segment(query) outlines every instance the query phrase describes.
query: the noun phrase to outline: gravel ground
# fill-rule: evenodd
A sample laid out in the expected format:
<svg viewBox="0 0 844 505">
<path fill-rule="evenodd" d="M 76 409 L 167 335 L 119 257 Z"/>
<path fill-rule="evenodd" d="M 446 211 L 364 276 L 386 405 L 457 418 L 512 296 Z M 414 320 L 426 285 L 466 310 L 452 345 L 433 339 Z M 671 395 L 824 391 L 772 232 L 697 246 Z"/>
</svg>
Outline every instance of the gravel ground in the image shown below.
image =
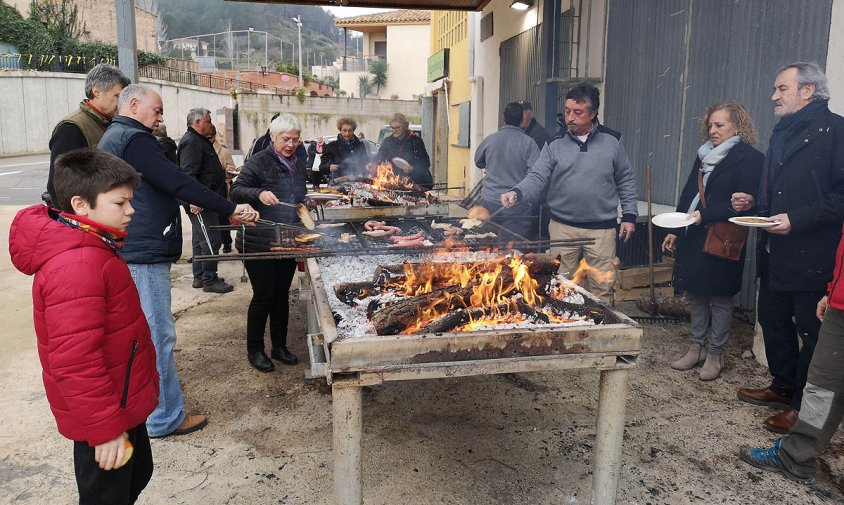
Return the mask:
<svg viewBox="0 0 844 505">
<path fill-rule="evenodd" d="M 589 504 L 591 495 L 591 464 L 595 438 L 598 374 L 592 371 L 564 371 L 392 383 L 364 390 L 364 501 L 368 504 Z M 245 354 L 245 309 L 251 293 L 249 285 L 237 282 L 241 274 L 239 263 L 221 263 L 221 274 L 236 284 L 235 292 L 218 296 L 190 288 L 190 266 L 181 262 L 173 268 L 175 313 L 179 338 L 177 358 L 190 412 L 209 414 L 210 424 L 206 429 L 186 436 L 154 441 L 155 475 L 138 504 L 330 504 L 332 495 L 331 396 L 325 381 L 304 379 L 305 363 L 263 375 L 248 366 Z M 844 502 L 844 438 L 838 435 L 816 486 L 802 486 L 742 464 L 735 455 L 740 444 L 770 446 L 776 437 L 761 428 L 761 421 L 774 411 L 741 403 L 734 397 L 737 387 L 765 385 L 766 370 L 741 354 L 752 346 L 752 327 L 736 321 L 723 377 L 707 384 L 698 380 L 695 372 L 675 372 L 666 365 L 685 349 L 688 325 L 645 325 L 640 365 L 631 375 L 618 504 L 839 504 Z M 0 229 L 4 243 L 0 259 L 1 301 L 6 328 L 0 362 L 0 503 L 61 505 L 76 503 L 70 443 L 58 435 L 44 395 L 31 324 L 30 281 L 9 265 L 6 239 L 14 208 L 0 206 Z M 290 348 L 307 362 L 303 336 L 306 331 L 305 304 L 291 294 Z"/>
</svg>

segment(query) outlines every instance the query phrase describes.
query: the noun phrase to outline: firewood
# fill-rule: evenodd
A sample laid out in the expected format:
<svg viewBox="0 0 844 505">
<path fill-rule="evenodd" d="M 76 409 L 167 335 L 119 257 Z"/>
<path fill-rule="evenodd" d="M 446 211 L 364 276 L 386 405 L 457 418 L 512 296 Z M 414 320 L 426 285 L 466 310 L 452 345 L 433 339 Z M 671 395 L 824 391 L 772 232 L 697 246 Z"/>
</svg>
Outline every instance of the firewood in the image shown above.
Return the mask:
<svg viewBox="0 0 844 505">
<path fill-rule="evenodd" d="M 371 319 L 378 335 L 387 335 L 398 334 L 412 325 L 417 321 L 420 311 L 434 304 L 437 309 L 446 312 L 467 305 L 472 292 L 472 285 L 465 287 L 451 286 L 433 291 L 422 295 L 400 299 L 389 305 L 380 308 Z M 446 293 L 452 296 L 447 297 Z"/>
<path fill-rule="evenodd" d="M 372 282 L 362 281 L 358 282 L 339 283 L 334 286 L 334 290 L 337 297 L 340 301 L 353 307 L 355 299 L 362 299 L 375 294 L 379 293 L 379 288 L 375 286 Z"/>
<path fill-rule="evenodd" d="M 657 313 L 667 316 L 689 318 L 689 312 L 688 299 L 684 296 L 678 296 L 668 297 L 655 295 Z M 636 306 L 644 312 L 650 313 L 651 307 L 651 303 L 650 295 L 643 295 L 636 301 Z"/>
</svg>

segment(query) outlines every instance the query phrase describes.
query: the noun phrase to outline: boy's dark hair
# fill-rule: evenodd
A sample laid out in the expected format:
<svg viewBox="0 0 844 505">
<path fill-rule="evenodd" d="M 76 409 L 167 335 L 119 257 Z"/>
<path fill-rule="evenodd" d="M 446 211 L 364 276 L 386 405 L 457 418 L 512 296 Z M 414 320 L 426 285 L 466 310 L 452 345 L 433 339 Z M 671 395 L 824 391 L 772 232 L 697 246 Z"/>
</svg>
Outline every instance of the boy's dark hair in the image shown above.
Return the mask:
<svg viewBox="0 0 844 505">
<path fill-rule="evenodd" d="M 598 89 L 593 86 L 585 84 L 581 84 L 571 89 L 566 96 L 566 100 L 571 99 L 578 103 L 588 102 L 588 106 L 591 112 L 597 112 L 600 105 L 600 94 Z"/>
<path fill-rule="evenodd" d="M 97 196 L 120 186 L 129 186 L 134 189 L 140 185 L 140 177 L 136 170 L 125 161 L 111 154 L 96 149 L 84 148 L 70 151 L 58 157 L 55 162 L 54 184 L 58 202 L 55 202 L 62 211 L 73 214 L 73 210 L 70 202 L 75 195 L 84 199 L 90 204 L 91 208 L 95 208 Z"/>
<path fill-rule="evenodd" d="M 518 126 L 521 124 L 524 114 L 522 106 L 517 102 L 511 102 L 506 105 L 503 113 L 504 121 L 505 125 Z"/>
</svg>

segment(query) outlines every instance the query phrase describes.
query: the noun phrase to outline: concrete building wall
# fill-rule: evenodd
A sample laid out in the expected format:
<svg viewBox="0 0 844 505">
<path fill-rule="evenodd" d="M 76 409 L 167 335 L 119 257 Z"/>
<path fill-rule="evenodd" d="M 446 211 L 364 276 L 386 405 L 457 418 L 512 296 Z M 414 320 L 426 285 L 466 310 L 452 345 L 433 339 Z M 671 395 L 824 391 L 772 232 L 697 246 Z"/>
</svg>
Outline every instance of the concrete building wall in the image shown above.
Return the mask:
<svg viewBox="0 0 844 505">
<path fill-rule="evenodd" d="M 829 80 L 830 92 L 831 92 L 830 109 L 839 114 L 844 114 L 844 0 L 835 0 L 832 7 L 829 45 L 827 54 L 826 69 Z"/>
<path fill-rule="evenodd" d="M 499 104 L 499 86 L 500 72 L 507 69 L 500 69 L 499 47 L 501 42 L 522 32 L 536 25 L 538 14 L 542 8 L 542 2 L 536 2 L 528 11 L 517 11 L 509 7 L 512 2 L 504 0 L 492 0 L 482 12 L 481 17 L 493 13 L 494 26 L 493 35 L 482 42 L 479 40 L 480 30 L 476 30 L 475 73 L 483 77 L 483 89 L 484 112 L 482 125 L 484 137 L 498 130 Z"/>
<path fill-rule="evenodd" d="M 84 97 L 84 75 L 77 74 L 9 71 L 0 73 L 0 141 L 0 156 L 31 154 L 48 152 L 48 142 L 55 124 L 76 107 Z M 142 83 L 148 85 L 162 96 L 165 109 L 165 123 L 172 138 L 179 139 L 186 128 L 186 115 L 192 107 L 206 107 L 214 112 L 225 107 L 231 107 L 231 99 L 227 92 L 217 92 L 206 89 L 182 85 L 178 87 L 169 82 L 141 79 Z"/>
<path fill-rule="evenodd" d="M 381 127 L 387 123 L 392 114 L 399 112 L 407 116 L 411 123 L 419 123 L 421 119 L 421 104 L 417 101 L 322 97 L 306 97 L 302 103 L 294 96 L 281 96 L 263 93 L 256 94 L 241 94 L 238 99 L 239 103 L 239 128 L 240 144 L 243 150 L 247 150 L 254 138 L 266 132 L 272 115 L 278 112 L 288 112 L 297 116 L 303 124 L 302 137 L 307 139 L 319 135 L 337 135 L 336 120 L 342 117 L 353 117 L 358 123 L 358 132 L 363 132 L 368 139 L 376 140 Z"/>
<path fill-rule="evenodd" d="M 396 95 L 403 100 L 413 99 L 414 95 L 422 95 L 424 86 L 427 81 L 427 58 L 430 53 L 430 25 L 392 25 L 387 27 L 387 62 L 389 66 L 387 86 L 381 90 L 379 96 L 386 98 Z"/>
<path fill-rule="evenodd" d="M 355 72 L 348 71 L 339 73 L 339 90 L 345 91 L 350 96 L 359 97 L 358 77 L 362 75 L 369 75 L 368 72 L 361 71 Z"/>
</svg>

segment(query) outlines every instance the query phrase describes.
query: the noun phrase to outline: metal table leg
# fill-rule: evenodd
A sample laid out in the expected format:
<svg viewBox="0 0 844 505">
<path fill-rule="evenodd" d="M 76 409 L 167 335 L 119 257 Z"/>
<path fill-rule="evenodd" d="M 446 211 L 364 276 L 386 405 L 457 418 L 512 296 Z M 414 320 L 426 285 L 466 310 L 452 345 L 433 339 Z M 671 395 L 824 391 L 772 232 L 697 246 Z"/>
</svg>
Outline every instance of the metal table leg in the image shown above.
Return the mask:
<svg viewBox="0 0 844 505">
<path fill-rule="evenodd" d="M 628 369 L 615 369 L 601 371 L 593 482 L 592 505 L 614 505 L 616 501 L 621 463 L 622 447 L 628 386 Z"/>
<path fill-rule="evenodd" d="M 333 418 L 334 476 L 334 493 L 336 505 L 362 505 L 362 498 L 361 451 L 362 431 L 362 413 L 361 388 L 359 384 L 352 385 L 341 382 L 332 383 Z"/>
</svg>

